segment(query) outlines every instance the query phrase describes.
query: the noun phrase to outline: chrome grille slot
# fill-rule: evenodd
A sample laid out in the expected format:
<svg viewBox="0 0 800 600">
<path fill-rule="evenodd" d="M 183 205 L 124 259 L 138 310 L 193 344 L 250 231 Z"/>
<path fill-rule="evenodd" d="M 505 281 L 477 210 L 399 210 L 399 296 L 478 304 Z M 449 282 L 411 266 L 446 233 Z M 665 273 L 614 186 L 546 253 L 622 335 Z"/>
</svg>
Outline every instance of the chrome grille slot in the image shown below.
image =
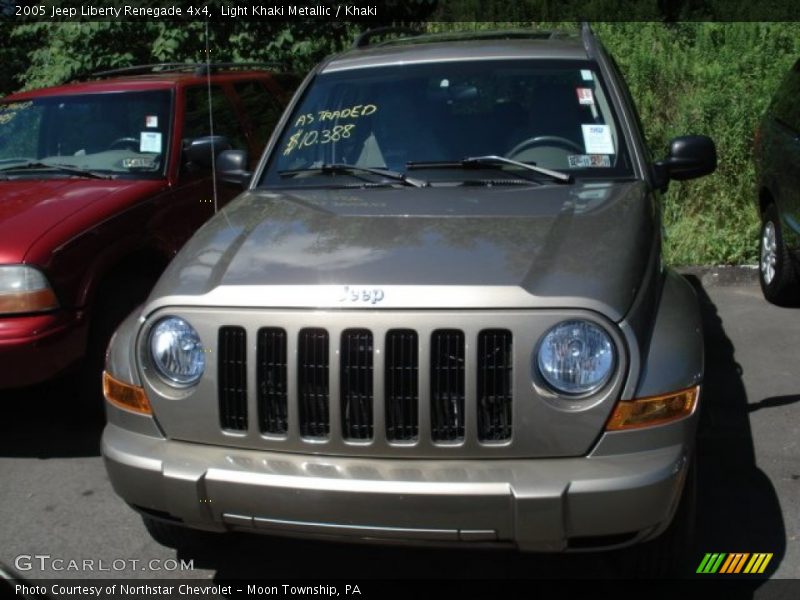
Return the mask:
<svg viewBox="0 0 800 600">
<path fill-rule="evenodd" d="M 387 441 L 410 441 L 417 439 L 419 430 L 418 413 L 419 396 L 418 391 L 418 336 L 416 331 L 396 329 L 388 332 L 386 336 L 385 396 L 386 428 Z"/>
<path fill-rule="evenodd" d="M 512 335 L 509 330 L 482 330 L 478 337 L 478 362 L 477 383 L 478 405 L 477 409 L 478 439 L 483 442 L 490 441 L 501 441 L 510 439 L 512 428 L 512 374 L 513 368 L 512 345 Z"/>
<path fill-rule="evenodd" d="M 287 343 L 286 332 L 279 328 L 263 328 L 258 330 L 257 339 L 257 370 L 256 377 L 259 424 L 260 431 L 264 433 L 281 435 L 287 433 L 288 425 L 287 400 Z"/>
<path fill-rule="evenodd" d="M 246 431 L 248 422 L 247 403 L 247 370 L 246 347 L 246 332 L 244 328 L 236 326 L 224 326 L 219 329 L 218 336 L 218 393 L 220 424 L 223 429 L 239 431 Z"/>
<path fill-rule="evenodd" d="M 373 337 L 371 331 L 364 329 L 350 329 L 343 332 L 341 338 L 340 371 L 340 393 L 342 428 L 342 434 L 345 439 L 358 440 L 368 440 L 373 438 Z"/>
<path fill-rule="evenodd" d="M 317 328 L 306 328 L 299 331 L 298 348 L 298 395 L 300 432 L 303 437 L 316 438 L 327 437 L 330 430 L 329 407 L 329 334 L 325 329 Z"/>
<path fill-rule="evenodd" d="M 431 357 L 430 376 L 431 392 L 430 396 L 431 432 L 433 441 L 460 441 L 464 439 L 465 425 L 464 405 L 465 401 L 465 340 L 463 331 L 452 329 L 442 329 L 433 331 L 430 352 Z"/>
</svg>

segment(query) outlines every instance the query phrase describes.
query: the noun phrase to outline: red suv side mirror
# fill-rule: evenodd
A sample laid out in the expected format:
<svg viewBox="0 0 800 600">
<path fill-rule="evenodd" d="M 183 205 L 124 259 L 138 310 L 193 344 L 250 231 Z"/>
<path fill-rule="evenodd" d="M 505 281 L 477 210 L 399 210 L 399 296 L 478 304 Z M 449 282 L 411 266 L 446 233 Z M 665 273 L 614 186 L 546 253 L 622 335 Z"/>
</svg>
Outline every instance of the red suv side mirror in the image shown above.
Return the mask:
<svg viewBox="0 0 800 600">
<path fill-rule="evenodd" d="M 208 136 L 191 140 L 184 149 L 184 156 L 187 161 L 195 165 L 205 168 L 211 168 L 212 164 L 212 157 L 218 155 L 220 152 L 231 149 L 231 144 L 225 136 Z"/>
<path fill-rule="evenodd" d="M 247 170 L 248 159 L 247 152 L 240 150 L 223 150 L 216 159 L 216 170 L 218 178 L 223 182 L 239 186 L 246 188 L 253 173 Z"/>
</svg>

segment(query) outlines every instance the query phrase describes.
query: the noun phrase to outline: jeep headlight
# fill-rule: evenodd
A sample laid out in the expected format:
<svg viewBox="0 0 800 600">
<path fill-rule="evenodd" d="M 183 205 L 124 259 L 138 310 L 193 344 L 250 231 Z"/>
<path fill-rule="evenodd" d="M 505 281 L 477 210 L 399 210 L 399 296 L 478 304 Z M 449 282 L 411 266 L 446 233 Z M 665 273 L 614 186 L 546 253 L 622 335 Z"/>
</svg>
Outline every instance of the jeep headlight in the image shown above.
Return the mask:
<svg viewBox="0 0 800 600">
<path fill-rule="evenodd" d="M 151 329 L 149 340 L 151 358 L 158 373 L 171 385 L 181 387 L 192 385 L 199 380 L 205 369 L 205 352 L 198 333 L 186 320 L 171 316 L 162 319 Z"/>
<path fill-rule="evenodd" d="M 556 392 L 574 396 L 588 394 L 600 389 L 610 379 L 616 361 L 614 344 L 606 331 L 594 323 L 583 320 L 571 320 L 562 322 L 550 329 L 542 338 L 539 344 L 536 360 L 538 371 L 550 387 Z"/>
</svg>

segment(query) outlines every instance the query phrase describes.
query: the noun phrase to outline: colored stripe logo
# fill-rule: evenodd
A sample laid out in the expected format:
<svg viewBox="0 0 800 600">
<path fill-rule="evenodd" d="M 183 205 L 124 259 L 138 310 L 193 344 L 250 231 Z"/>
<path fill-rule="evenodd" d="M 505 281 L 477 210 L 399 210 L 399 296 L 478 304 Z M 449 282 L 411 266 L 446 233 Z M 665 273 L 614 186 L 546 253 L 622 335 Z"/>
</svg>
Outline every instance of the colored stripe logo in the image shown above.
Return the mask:
<svg viewBox="0 0 800 600">
<path fill-rule="evenodd" d="M 706 553 L 703 559 L 697 569 L 695 573 L 704 574 L 763 574 L 772 558 L 774 553 Z"/>
</svg>

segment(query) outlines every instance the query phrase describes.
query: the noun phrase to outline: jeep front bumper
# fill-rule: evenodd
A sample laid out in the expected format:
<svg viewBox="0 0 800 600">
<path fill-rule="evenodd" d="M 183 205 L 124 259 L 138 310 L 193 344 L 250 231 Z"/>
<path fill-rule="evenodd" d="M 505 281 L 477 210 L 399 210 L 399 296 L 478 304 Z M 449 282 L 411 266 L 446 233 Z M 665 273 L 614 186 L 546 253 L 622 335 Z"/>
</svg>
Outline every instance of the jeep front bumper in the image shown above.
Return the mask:
<svg viewBox="0 0 800 600">
<path fill-rule="evenodd" d="M 667 527 L 676 508 L 687 470 L 690 447 L 681 443 L 639 452 L 550 459 L 464 460 L 346 458 L 244 450 L 161 439 L 135 433 L 110 422 L 103 434 L 103 454 L 113 487 L 120 496 L 139 510 L 196 528 L 216 531 L 243 530 L 273 534 L 419 543 L 423 542 L 511 544 L 525 551 L 556 551 L 616 547 L 651 538 Z M 692 427 L 693 423 L 675 423 L 660 429 Z"/>
</svg>

